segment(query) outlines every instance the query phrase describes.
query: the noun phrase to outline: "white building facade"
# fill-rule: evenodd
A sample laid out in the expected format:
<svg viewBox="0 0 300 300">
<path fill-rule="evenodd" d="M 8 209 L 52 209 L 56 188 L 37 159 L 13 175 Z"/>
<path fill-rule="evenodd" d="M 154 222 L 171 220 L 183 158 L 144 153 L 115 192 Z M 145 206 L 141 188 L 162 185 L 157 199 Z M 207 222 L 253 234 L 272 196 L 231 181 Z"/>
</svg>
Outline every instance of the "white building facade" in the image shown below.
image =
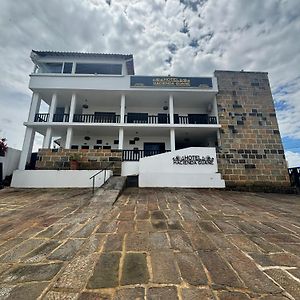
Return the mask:
<svg viewBox="0 0 300 300">
<path fill-rule="evenodd" d="M 19 166 L 20 172 L 25 169 L 30 160 L 36 131 L 44 136 L 42 149 L 50 149 L 55 145 L 60 148 L 87 151 L 91 149 L 96 150 L 122 150 L 122 175 L 139 175 L 139 161 L 145 157 L 159 155 L 169 151 L 176 156 L 179 149 L 182 156 L 193 155 L 197 152 L 198 161 L 183 163 L 186 168 L 197 168 L 202 172 L 199 157 L 203 159 L 209 151 L 214 158 L 214 169 L 210 172 L 217 173 L 217 161 L 215 151 L 218 141 L 219 122 L 216 95 L 218 91 L 216 78 L 210 77 L 135 76 L 134 72 L 133 55 L 36 51 L 32 50 L 31 57 L 34 64 L 34 69 L 30 77 L 29 87 L 32 91 L 32 99 L 28 119 L 25 123 L 26 131 Z M 42 101 L 48 105 L 48 111 L 41 113 L 40 109 Z M 194 149 L 191 153 L 183 149 Z M 224 182 L 219 181 L 219 185 L 224 186 Z M 197 188 L 197 183 L 192 186 Z M 195 169 L 191 173 L 196 174 Z M 174 165 L 174 161 L 169 162 Z"/>
</svg>

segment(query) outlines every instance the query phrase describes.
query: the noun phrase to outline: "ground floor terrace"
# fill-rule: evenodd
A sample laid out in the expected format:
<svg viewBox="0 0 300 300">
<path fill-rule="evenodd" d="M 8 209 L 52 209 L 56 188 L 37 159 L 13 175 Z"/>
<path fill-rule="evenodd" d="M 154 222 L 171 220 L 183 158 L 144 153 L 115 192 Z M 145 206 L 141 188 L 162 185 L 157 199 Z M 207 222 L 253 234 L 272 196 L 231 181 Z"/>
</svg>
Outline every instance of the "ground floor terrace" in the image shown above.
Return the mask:
<svg viewBox="0 0 300 300">
<path fill-rule="evenodd" d="M 5 189 L 0 191 L 0 299 L 173 299 L 265 299 L 283 300 L 300 298 L 300 246 L 299 197 L 294 195 L 231 192 L 220 190 L 161 189 L 143 189 L 131 188 L 125 190 L 113 206 L 114 197 L 110 194 L 100 193 L 91 199 L 91 190 L 85 189 L 33 190 Z"/>
</svg>

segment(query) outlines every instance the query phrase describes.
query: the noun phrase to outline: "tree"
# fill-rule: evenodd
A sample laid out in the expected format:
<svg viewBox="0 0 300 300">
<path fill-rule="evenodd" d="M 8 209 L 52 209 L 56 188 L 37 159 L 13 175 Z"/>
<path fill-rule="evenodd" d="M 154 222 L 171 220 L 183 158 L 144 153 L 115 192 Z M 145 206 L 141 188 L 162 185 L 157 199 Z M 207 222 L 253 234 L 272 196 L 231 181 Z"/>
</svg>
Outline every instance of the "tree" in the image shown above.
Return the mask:
<svg viewBox="0 0 300 300">
<path fill-rule="evenodd" d="M 0 141 L 0 156 L 5 156 L 5 154 L 7 151 L 8 147 L 6 142 L 6 138 L 1 138 Z"/>
</svg>

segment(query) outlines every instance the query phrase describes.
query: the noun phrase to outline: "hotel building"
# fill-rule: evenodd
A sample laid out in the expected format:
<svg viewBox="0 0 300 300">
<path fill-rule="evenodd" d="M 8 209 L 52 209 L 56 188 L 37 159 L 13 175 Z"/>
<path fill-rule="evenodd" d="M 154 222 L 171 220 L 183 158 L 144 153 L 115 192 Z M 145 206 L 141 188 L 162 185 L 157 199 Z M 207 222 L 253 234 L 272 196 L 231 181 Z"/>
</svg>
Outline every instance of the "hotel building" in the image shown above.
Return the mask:
<svg viewBox="0 0 300 300">
<path fill-rule="evenodd" d="M 80 155 L 79 170 L 101 170 L 109 165 L 114 175 L 139 176 L 139 186 L 218 187 L 276 187 L 280 188 L 289 186 L 289 178 L 267 74 L 260 72 L 215 71 L 214 76 L 209 77 L 135 76 L 133 55 L 90 53 L 38 51 L 33 50 L 31 56 L 34 66 L 30 79 L 29 87 L 32 91 L 32 99 L 28 119 L 25 123 L 26 130 L 19 168 L 14 176 L 13 185 L 24 186 L 24 175 L 28 178 L 37 171 L 69 170 L 71 157 L 76 153 Z M 42 148 L 38 153 L 35 170 L 25 170 L 30 160 L 36 131 L 44 136 Z M 46 113 L 40 112 L 41 100 L 50 107 Z"/>
</svg>

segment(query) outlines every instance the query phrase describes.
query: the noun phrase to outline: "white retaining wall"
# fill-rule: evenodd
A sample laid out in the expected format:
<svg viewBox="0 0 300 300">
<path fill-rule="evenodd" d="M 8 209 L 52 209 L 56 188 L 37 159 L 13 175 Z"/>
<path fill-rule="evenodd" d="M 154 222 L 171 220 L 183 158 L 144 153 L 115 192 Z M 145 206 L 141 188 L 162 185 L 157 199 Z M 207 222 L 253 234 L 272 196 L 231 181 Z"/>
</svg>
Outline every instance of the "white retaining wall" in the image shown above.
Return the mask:
<svg viewBox="0 0 300 300">
<path fill-rule="evenodd" d="M 209 147 L 192 147 L 143 158 L 139 162 L 139 187 L 175 187 L 198 188 L 225 188 L 225 181 L 221 179 L 221 175 L 218 172 L 216 153 L 215 148 Z M 200 163 L 190 164 L 175 164 L 173 160 L 177 156 L 182 157 L 186 156 L 203 157 L 209 156 L 214 159 L 212 164 L 204 164 Z"/>
<path fill-rule="evenodd" d="M 4 164 L 3 165 L 3 179 L 7 176 L 12 175 L 14 170 L 16 170 L 18 167 L 19 162 L 21 153 L 21 151 L 13 148 L 8 148 L 8 149 L 4 157 L 0 156 L 0 163 Z"/>
<path fill-rule="evenodd" d="M 11 186 L 17 188 L 92 188 L 92 180 L 89 178 L 101 170 L 16 170 L 15 172 L 14 170 Z M 105 171 L 95 177 L 95 187 L 99 187 L 103 184 Z M 112 171 L 108 170 L 106 172 L 106 180 L 112 176 Z"/>
</svg>

